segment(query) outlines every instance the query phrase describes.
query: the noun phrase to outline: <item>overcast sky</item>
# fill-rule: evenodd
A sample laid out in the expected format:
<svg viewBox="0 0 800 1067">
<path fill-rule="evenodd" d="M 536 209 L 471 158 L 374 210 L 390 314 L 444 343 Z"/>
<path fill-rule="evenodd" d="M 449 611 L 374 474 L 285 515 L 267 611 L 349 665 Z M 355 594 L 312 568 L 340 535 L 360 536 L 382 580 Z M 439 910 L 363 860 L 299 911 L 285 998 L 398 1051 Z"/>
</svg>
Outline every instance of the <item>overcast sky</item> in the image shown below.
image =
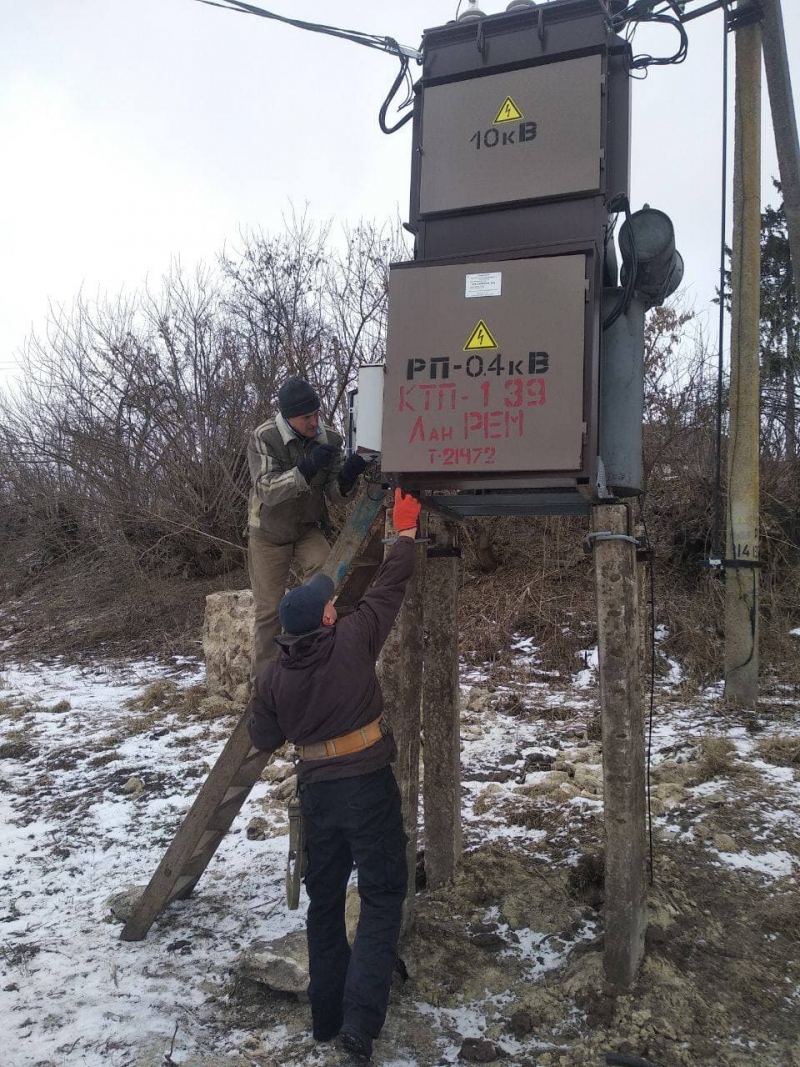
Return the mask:
<svg viewBox="0 0 800 1067">
<path fill-rule="evenodd" d="M 241 228 L 278 229 L 289 204 L 308 207 L 313 218 L 342 220 L 407 218 L 411 127 L 388 138 L 378 130 L 377 113 L 398 68 L 393 56 L 185 0 L 0 0 L 0 127 L 4 152 L 0 181 L 0 376 L 13 371 L 19 348 L 31 329 L 44 330 L 49 302 L 70 304 L 80 289 L 89 297 L 157 281 L 176 255 L 186 265 L 212 258 L 225 242 L 235 247 Z M 646 81 L 634 83 L 633 174 L 632 205 L 648 202 L 671 214 L 685 261 L 688 295 L 700 309 L 714 296 L 719 242 L 722 16 L 717 12 L 689 24 L 689 58 L 683 65 L 654 68 Z M 391 36 L 416 47 L 424 29 L 452 19 L 458 0 L 265 0 L 263 5 L 283 14 Z M 783 3 L 795 89 L 800 94 L 800 3 Z M 776 202 L 770 177 L 778 172 L 764 87 L 764 202 Z M 666 28 L 639 35 L 636 49 L 665 54 L 674 50 L 675 34 Z M 490 15 L 504 9 L 506 0 L 484 0 Z"/>
</svg>

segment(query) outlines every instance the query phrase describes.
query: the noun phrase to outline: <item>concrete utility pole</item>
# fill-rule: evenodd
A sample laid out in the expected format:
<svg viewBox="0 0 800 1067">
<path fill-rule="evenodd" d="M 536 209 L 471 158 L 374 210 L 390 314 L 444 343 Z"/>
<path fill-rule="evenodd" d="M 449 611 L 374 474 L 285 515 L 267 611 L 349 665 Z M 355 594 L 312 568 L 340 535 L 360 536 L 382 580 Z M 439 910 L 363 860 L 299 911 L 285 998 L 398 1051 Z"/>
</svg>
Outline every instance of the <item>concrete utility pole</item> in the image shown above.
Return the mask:
<svg viewBox="0 0 800 1067">
<path fill-rule="evenodd" d="M 605 935 L 604 968 L 609 983 L 625 988 L 634 982 L 643 955 L 646 923 L 646 829 L 644 723 L 640 655 L 636 547 L 628 527 L 628 508 L 620 503 L 593 506 L 592 519 L 597 607 L 605 825 Z"/>
<path fill-rule="evenodd" d="M 735 704 L 754 707 L 758 697 L 759 422 L 760 189 L 761 25 L 755 22 L 736 30 L 735 153 L 733 188 L 732 315 L 731 346 L 730 419 L 728 443 L 728 494 L 726 513 L 725 698 Z M 737 11 L 749 6 L 740 0 Z"/>
<path fill-rule="evenodd" d="M 378 663 L 378 671 L 387 716 L 397 744 L 398 756 L 394 771 L 401 794 L 404 826 L 407 835 L 408 889 L 403 912 L 402 933 L 406 933 L 413 924 L 415 896 L 421 719 L 423 646 L 423 600 L 425 576 L 426 544 L 418 544 L 415 572 L 407 587 L 404 602 L 397 620 L 385 644 Z M 419 523 L 419 536 L 424 538 L 428 519 L 422 514 Z M 394 531 L 387 517 L 386 534 L 393 537 Z"/>
<path fill-rule="evenodd" d="M 763 12 L 762 35 L 763 50 L 774 132 L 786 215 L 795 290 L 800 301 L 800 145 L 782 13 L 780 0 L 760 0 Z"/>
<path fill-rule="evenodd" d="M 430 519 L 429 531 L 432 536 L 426 565 L 424 618 L 427 635 L 423 679 L 424 773 L 423 799 L 424 813 L 425 869 L 428 887 L 434 888 L 452 880 L 462 849 L 461 816 L 460 711 L 458 641 L 458 574 L 460 561 L 455 526 Z"/>
</svg>

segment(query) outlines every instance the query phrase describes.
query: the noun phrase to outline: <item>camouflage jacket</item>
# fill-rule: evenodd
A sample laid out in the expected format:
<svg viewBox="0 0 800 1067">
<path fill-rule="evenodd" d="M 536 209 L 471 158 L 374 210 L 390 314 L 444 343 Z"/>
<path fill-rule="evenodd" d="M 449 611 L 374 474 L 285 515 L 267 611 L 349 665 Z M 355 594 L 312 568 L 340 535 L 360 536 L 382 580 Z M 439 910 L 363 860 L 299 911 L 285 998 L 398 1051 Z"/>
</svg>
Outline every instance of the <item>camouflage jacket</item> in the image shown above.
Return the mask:
<svg viewBox="0 0 800 1067">
<path fill-rule="evenodd" d="M 254 429 L 248 444 L 248 461 L 252 484 L 248 512 L 248 525 L 250 530 L 256 529 L 270 543 L 281 545 L 297 542 L 312 526 L 319 524 L 326 517 L 326 499 L 339 503 L 349 498 L 342 494 L 336 478 L 344 460 L 342 437 L 330 427 L 321 423 L 316 438 L 310 439 L 298 436 L 279 413 Z M 318 471 L 309 484 L 296 465 L 315 443 L 333 445 L 341 450 L 329 470 Z"/>
</svg>

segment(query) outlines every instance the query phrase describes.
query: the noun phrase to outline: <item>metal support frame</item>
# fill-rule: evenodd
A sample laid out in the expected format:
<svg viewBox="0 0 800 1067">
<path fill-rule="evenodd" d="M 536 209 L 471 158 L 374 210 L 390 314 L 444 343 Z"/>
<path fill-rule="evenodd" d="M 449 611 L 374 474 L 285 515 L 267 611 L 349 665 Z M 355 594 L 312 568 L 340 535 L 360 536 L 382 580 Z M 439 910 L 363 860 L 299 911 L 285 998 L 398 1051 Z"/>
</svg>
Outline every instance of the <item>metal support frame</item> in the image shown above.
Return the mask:
<svg viewBox="0 0 800 1067">
<path fill-rule="evenodd" d="M 566 490 L 562 492 L 554 491 L 487 492 L 481 493 L 460 492 L 456 495 L 445 495 L 426 498 L 439 509 L 457 519 L 462 516 L 534 516 L 557 515 L 589 515 L 591 503 L 576 490 Z"/>
</svg>

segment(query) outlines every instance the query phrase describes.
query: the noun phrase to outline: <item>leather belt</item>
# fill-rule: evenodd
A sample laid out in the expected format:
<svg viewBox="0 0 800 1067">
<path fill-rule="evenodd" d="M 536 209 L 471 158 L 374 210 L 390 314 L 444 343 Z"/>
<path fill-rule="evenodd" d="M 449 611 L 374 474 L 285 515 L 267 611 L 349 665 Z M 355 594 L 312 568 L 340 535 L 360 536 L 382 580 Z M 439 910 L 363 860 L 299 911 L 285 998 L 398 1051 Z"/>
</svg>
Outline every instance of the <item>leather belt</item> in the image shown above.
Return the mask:
<svg viewBox="0 0 800 1067">
<path fill-rule="evenodd" d="M 383 716 L 363 727 L 336 738 L 313 744 L 295 746 L 299 760 L 311 760 L 324 759 L 356 753 L 372 746 L 388 733 L 388 724 Z"/>
</svg>

